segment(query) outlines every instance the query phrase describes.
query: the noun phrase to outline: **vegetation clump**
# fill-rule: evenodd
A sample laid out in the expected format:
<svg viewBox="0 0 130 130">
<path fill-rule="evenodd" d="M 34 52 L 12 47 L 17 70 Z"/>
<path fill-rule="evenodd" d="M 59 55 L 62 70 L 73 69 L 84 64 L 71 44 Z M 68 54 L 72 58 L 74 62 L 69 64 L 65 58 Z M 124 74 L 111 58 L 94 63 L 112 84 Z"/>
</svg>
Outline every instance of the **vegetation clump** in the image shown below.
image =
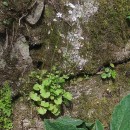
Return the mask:
<svg viewBox="0 0 130 130">
<path fill-rule="evenodd" d="M 45 126 L 46 130 L 62 130 L 60 129 L 64 130 L 68 129 L 69 130 L 104 130 L 104 126 L 102 124 L 99 120 L 96 120 L 95 123 L 90 123 L 83 121 L 79 119 L 75 119 L 68 117 L 61 117 L 55 120 L 50 120 L 46 119 L 45 122 Z M 130 121 L 130 108 L 129 110 L 130 106 L 130 95 L 127 95 L 126 97 L 122 99 L 122 100 L 115 108 L 113 112 L 112 117 L 110 124 L 110 130 L 129 130 L 130 128 L 129 119 Z"/>
<path fill-rule="evenodd" d="M 87 25 L 88 27 L 89 25 L 88 33 L 90 37 L 90 41 L 96 44 L 98 43 L 100 44 L 105 42 L 114 44 L 120 46 L 123 44 L 127 43 L 128 39 L 129 39 L 129 35 L 128 26 L 126 20 L 126 16 L 127 16 L 129 12 L 130 6 L 129 0 L 110 0 L 112 1 L 106 0 L 99 0 L 99 8 L 97 13 L 93 16 L 92 17 Z"/>
<path fill-rule="evenodd" d="M 68 77 L 67 75 L 63 75 L 61 76 L 59 71 L 57 71 L 54 73 L 47 73 L 47 71 L 42 71 L 41 73 L 43 74 L 39 75 L 36 72 L 32 73 L 33 77 L 37 78 L 39 80 L 34 84 L 33 89 L 33 90 L 34 91 L 30 92 L 30 97 L 35 103 L 37 107 L 37 110 L 40 115 L 44 115 L 48 112 L 52 113 L 53 115 L 57 116 L 61 114 L 61 108 L 63 104 L 68 104 L 70 100 L 71 102 L 72 97 L 71 93 L 70 93 L 64 89 L 65 80 L 69 78 Z"/>
<path fill-rule="evenodd" d="M 0 129 L 3 130 L 11 130 L 13 126 L 12 123 L 11 117 L 12 113 L 12 109 L 11 96 L 11 90 L 9 85 L 7 84 L 9 83 L 5 83 L 3 87 L 0 91 Z"/>
<path fill-rule="evenodd" d="M 115 79 L 117 74 L 115 70 L 114 69 L 115 65 L 114 67 L 114 64 L 111 63 L 109 67 L 104 68 L 102 73 L 101 76 L 102 79 Z"/>
</svg>

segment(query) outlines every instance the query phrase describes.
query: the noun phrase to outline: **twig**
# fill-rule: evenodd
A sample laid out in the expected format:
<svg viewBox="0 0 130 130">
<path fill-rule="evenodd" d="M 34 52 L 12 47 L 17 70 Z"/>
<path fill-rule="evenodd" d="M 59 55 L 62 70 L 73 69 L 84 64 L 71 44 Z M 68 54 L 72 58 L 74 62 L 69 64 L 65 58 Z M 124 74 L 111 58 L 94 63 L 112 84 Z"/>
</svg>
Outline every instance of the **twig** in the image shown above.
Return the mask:
<svg viewBox="0 0 130 130">
<path fill-rule="evenodd" d="M 9 39 L 8 34 L 8 30 L 6 28 L 6 39 L 4 49 L 6 50 L 8 45 Z"/>
<path fill-rule="evenodd" d="M 21 24 L 21 20 L 29 14 L 27 12 L 25 15 L 24 13 L 20 19 L 19 17 L 19 27 Z"/>
<path fill-rule="evenodd" d="M 14 22 L 13 25 L 13 34 L 12 32 L 13 36 L 12 34 L 11 44 L 12 46 L 14 39 L 15 32 L 14 28 L 15 30 L 14 26 Z"/>
<path fill-rule="evenodd" d="M 30 10 L 34 7 L 37 2 L 36 0 L 28 9 Z"/>
</svg>

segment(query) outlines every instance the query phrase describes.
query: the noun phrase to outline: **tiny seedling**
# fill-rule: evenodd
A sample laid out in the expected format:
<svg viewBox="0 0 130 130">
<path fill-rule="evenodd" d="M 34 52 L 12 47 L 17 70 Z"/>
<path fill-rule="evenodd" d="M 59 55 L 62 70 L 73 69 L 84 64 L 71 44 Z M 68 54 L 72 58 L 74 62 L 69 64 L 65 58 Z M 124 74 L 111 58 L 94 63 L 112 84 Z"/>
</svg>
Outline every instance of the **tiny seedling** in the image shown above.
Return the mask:
<svg viewBox="0 0 130 130">
<path fill-rule="evenodd" d="M 102 71 L 101 78 L 104 79 L 115 79 L 117 74 L 115 70 L 113 69 L 115 68 L 114 64 L 111 63 L 109 67 L 107 67 L 103 68 L 103 73 Z"/>
</svg>

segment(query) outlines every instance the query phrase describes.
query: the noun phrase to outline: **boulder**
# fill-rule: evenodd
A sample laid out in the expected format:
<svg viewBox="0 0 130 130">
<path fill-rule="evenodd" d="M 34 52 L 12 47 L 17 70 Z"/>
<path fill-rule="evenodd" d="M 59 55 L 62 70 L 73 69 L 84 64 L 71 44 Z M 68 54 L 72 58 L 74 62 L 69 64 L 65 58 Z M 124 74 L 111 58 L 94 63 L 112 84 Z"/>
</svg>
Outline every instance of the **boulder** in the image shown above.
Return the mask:
<svg viewBox="0 0 130 130">
<path fill-rule="evenodd" d="M 118 63 L 130 58 L 129 37 L 129 28 L 125 19 L 128 12 L 126 5 L 130 5 L 128 1 L 126 0 L 122 2 L 118 0 L 112 2 L 106 1 L 108 0 L 103 1 L 91 0 L 85 1 L 85 0 L 70 2 L 66 1 L 52 1 L 48 2 L 45 6 L 45 10 L 44 19 L 40 25 L 34 28 L 33 27 L 29 27 L 30 34 L 34 37 L 36 36 L 37 42 L 38 40 L 40 45 L 42 46 L 38 49 L 34 47 L 30 52 L 34 62 L 35 61 L 39 61 L 43 63 L 42 67 L 47 69 L 52 67 L 53 65 L 58 66 L 59 69 L 64 72 L 69 73 L 73 72 L 74 74 L 82 72 L 91 73 L 91 74 L 96 73 L 99 69 L 101 67 L 112 62 L 113 63 Z M 123 11 L 120 10 L 123 8 Z"/>
</svg>

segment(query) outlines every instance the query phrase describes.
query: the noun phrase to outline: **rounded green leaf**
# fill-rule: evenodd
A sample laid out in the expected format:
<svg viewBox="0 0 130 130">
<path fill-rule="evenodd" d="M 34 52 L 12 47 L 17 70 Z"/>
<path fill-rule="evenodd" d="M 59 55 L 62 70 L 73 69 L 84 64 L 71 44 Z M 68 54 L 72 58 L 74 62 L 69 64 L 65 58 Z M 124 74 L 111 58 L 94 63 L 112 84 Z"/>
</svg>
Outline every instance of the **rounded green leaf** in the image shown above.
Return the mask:
<svg viewBox="0 0 130 130">
<path fill-rule="evenodd" d="M 116 71 L 114 69 L 111 74 L 113 79 L 115 79 L 117 74 L 116 75 Z"/>
<path fill-rule="evenodd" d="M 50 99 L 53 100 L 54 100 L 54 96 L 50 96 Z"/>
<path fill-rule="evenodd" d="M 58 111 L 59 109 L 55 104 L 52 111 L 51 112 L 55 115 Z"/>
<path fill-rule="evenodd" d="M 107 72 L 107 74 L 110 70 L 111 69 L 107 67 L 106 69 L 105 67 L 105 72 Z"/>
<path fill-rule="evenodd" d="M 64 98 L 68 100 L 72 100 L 72 94 L 68 92 L 65 92 L 63 96 Z"/>
<path fill-rule="evenodd" d="M 110 63 L 110 67 L 114 68 L 116 66 L 114 64 Z"/>
<path fill-rule="evenodd" d="M 43 87 L 40 91 L 40 94 L 46 94 L 46 91 Z"/>
<path fill-rule="evenodd" d="M 41 107 L 37 109 L 38 113 L 41 115 L 42 115 L 46 114 L 47 110 L 44 108 Z"/>
<path fill-rule="evenodd" d="M 58 105 L 62 104 L 62 97 L 60 97 L 56 99 L 55 98 L 54 103 Z"/>
<path fill-rule="evenodd" d="M 44 80 L 43 79 L 42 85 L 45 86 L 49 86 L 51 84 L 51 80 L 48 78 Z"/>
<path fill-rule="evenodd" d="M 102 79 L 106 79 L 107 78 L 107 74 L 106 73 L 102 73 L 101 76 Z"/>
<path fill-rule="evenodd" d="M 41 106 L 45 107 L 45 108 L 49 107 L 49 103 L 44 101 L 41 101 Z"/>
<path fill-rule="evenodd" d="M 42 85 L 37 84 L 36 83 L 33 87 L 34 90 L 39 91 L 41 86 Z"/>
<path fill-rule="evenodd" d="M 61 77 L 58 79 L 58 83 L 65 83 L 65 79 Z"/>
<path fill-rule="evenodd" d="M 55 92 L 55 93 L 58 97 L 62 92 L 63 94 L 63 89 L 57 89 Z"/>
<path fill-rule="evenodd" d="M 48 110 L 51 111 L 54 109 L 54 105 L 52 104 L 50 104 Z"/>
<path fill-rule="evenodd" d="M 59 116 L 61 112 L 60 111 L 59 109 L 55 114 L 55 116 Z"/>
<path fill-rule="evenodd" d="M 37 95 L 37 93 L 31 92 L 30 91 L 30 95 L 29 95 L 32 100 L 37 101 L 41 101 L 40 96 Z"/>
<path fill-rule="evenodd" d="M 51 87 L 50 92 L 55 94 L 55 91 L 53 87 L 52 89 Z"/>
<path fill-rule="evenodd" d="M 46 92 L 44 88 L 40 90 L 40 94 L 46 94 Z"/>
<path fill-rule="evenodd" d="M 50 96 L 50 92 L 44 92 L 46 93 L 41 93 L 41 96 L 44 98 L 49 98 Z"/>
<path fill-rule="evenodd" d="M 111 77 L 111 73 L 108 73 L 107 76 L 109 79 Z"/>
</svg>

